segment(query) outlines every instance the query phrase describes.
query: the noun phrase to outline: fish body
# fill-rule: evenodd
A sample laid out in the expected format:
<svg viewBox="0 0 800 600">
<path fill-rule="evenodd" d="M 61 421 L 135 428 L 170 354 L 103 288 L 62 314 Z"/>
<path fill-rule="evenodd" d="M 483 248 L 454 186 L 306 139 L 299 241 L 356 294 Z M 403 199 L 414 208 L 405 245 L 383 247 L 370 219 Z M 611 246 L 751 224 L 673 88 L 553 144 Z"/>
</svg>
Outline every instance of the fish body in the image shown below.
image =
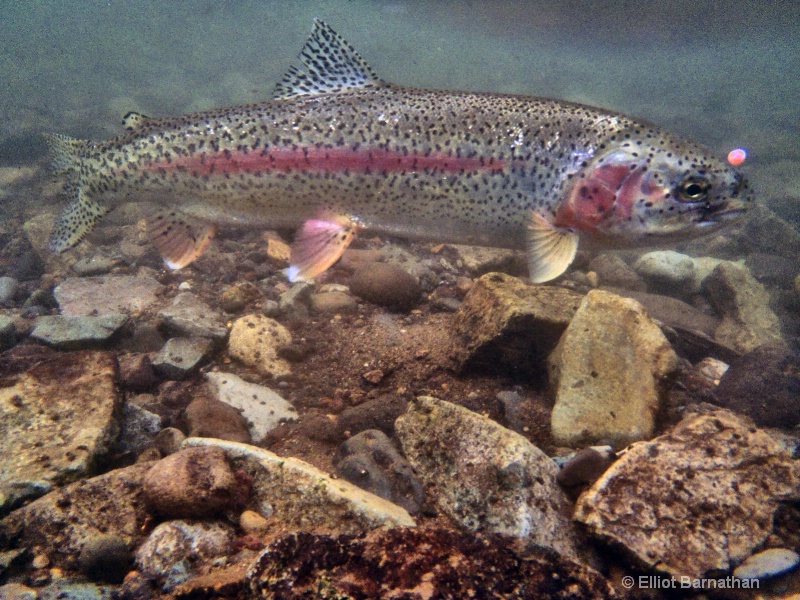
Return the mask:
<svg viewBox="0 0 800 600">
<path fill-rule="evenodd" d="M 76 244 L 110 208 L 132 200 L 153 200 L 166 208 L 150 225 L 151 237 L 172 267 L 186 266 L 206 249 L 218 222 L 270 227 L 300 227 L 293 249 L 290 279 L 313 277 L 334 263 L 360 229 L 425 240 L 528 249 L 533 281 L 546 281 L 560 275 L 573 259 L 579 238 L 587 236 L 612 245 L 638 245 L 699 235 L 741 215 L 751 197 L 744 177 L 705 148 L 623 115 L 570 102 L 515 95 L 413 89 L 384 83 L 340 36 L 319 20 L 301 55 L 302 67 L 290 69 L 271 100 L 261 104 L 215 110 L 167 119 L 153 119 L 132 113 L 125 117 L 126 133 L 109 141 L 89 142 L 54 135 L 49 137 L 55 169 L 65 176 L 68 204 L 51 239 L 51 248 L 58 253 Z"/>
</svg>

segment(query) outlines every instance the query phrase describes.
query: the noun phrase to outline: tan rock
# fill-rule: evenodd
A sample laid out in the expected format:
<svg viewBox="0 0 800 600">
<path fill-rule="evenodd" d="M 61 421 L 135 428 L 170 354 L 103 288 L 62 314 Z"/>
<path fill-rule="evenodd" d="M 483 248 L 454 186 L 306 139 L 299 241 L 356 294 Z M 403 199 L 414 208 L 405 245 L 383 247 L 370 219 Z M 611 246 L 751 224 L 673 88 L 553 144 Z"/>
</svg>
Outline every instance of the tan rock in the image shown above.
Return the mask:
<svg viewBox="0 0 800 600">
<path fill-rule="evenodd" d="M 727 571 L 744 560 L 766 541 L 772 530 L 773 517 L 780 502 L 800 500 L 800 461 L 794 459 L 786 445 L 729 411 L 721 410 L 704 415 L 688 417 L 670 432 L 649 442 L 634 443 L 578 501 L 574 518 L 603 540 L 625 547 L 645 568 L 654 568 L 676 577 L 699 578 L 712 571 Z"/>
<path fill-rule="evenodd" d="M 0 456 L 0 515 L 23 499 L 39 496 L 49 491 L 51 486 L 91 475 L 96 465 L 108 451 L 117 433 L 115 415 L 120 409 L 122 398 L 117 386 L 116 362 L 112 354 L 101 352 L 55 353 L 36 351 L 37 356 L 20 356 L 17 363 L 12 355 L 7 356 L 4 366 L 12 374 L 18 365 L 32 364 L 36 365 L 15 377 L 13 384 L 0 389 Z"/>
<path fill-rule="evenodd" d="M 277 378 L 289 374 L 291 370 L 289 363 L 278 356 L 278 349 L 291 343 L 292 338 L 288 330 L 275 320 L 262 315 L 252 314 L 241 318 L 235 321 L 231 330 L 228 347 L 230 354 L 245 364 L 253 367 L 263 374 Z"/>
<path fill-rule="evenodd" d="M 638 302 L 603 291 L 593 290 L 586 296 L 550 358 L 550 380 L 556 391 L 556 401 L 551 418 L 552 434 L 557 444 L 569 446 L 608 444 L 620 449 L 631 442 L 652 437 L 657 414 L 664 391 L 663 382 L 678 366 L 677 356 L 658 326 L 652 321 Z"/>
</svg>

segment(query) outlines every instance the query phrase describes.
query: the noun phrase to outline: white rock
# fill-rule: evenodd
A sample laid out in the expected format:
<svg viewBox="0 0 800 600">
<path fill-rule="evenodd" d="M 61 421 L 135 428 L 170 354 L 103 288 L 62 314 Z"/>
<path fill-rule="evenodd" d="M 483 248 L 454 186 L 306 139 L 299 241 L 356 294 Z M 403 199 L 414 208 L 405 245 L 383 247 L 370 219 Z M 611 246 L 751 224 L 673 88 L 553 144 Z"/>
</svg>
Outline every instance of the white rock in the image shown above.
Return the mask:
<svg viewBox="0 0 800 600">
<path fill-rule="evenodd" d="M 342 479 L 334 479 L 306 462 L 292 457 L 284 457 L 251 445 L 208 438 L 187 438 L 182 447 L 211 446 L 220 447 L 225 451 L 235 468 L 245 470 L 252 479 L 251 504 L 264 507 L 259 512 L 272 511 L 272 517 L 278 519 L 289 528 L 306 529 L 321 528 L 343 533 L 358 533 L 381 527 L 411 527 L 416 525 L 414 519 L 402 508 L 366 491 Z"/>
<path fill-rule="evenodd" d="M 213 372 L 205 375 L 218 400 L 226 403 L 240 410 L 247 421 L 251 437 L 255 444 L 262 442 L 268 433 L 282 422 L 290 421 L 298 419 L 298 414 L 292 405 L 275 392 L 267 387 L 247 382 L 234 374 L 222 372 Z"/>
<path fill-rule="evenodd" d="M 749 557 L 738 567 L 733 572 L 734 577 L 741 579 L 764 579 L 777 576 L 788 572 L 796 568 L 800 563 L 800 555 L 792 550 L 781 548 L 771 548 L 758 553 Z"/>
</svg>

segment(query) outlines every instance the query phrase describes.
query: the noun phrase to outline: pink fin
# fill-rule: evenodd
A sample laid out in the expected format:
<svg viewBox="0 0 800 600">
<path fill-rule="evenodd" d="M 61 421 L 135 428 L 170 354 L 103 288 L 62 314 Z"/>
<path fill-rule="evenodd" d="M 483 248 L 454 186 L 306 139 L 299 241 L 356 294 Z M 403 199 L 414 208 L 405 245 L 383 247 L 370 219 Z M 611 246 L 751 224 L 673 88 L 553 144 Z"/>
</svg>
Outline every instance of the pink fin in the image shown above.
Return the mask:
<svg viewBox="0 0 800 600">
<path fill-rule="evenodd" d="M 300 280 L 312 279 L 332 266 L 341 256 L 354 239 L 356 233 L 360 228 L 358 223 L 354 218 L 343 216 L 334 216 L 317 219 L 311 219 L 305 222 L 298 231 L 291 249 L 291 265 L 286 271 L 289 280 L 293 282 Z"/>
<path fill-rule="evenodd" d="M 168 267 L 172 269 L 180 269 L 188 265 L 202 255 L 209 246 L 216 231 L 216 227 L 212 224 L 200 221 L 187 216 L 177 211 L 158 213 L 147 221 L 147 232 L 149 240 L 156 246 Z"/>
</svg>

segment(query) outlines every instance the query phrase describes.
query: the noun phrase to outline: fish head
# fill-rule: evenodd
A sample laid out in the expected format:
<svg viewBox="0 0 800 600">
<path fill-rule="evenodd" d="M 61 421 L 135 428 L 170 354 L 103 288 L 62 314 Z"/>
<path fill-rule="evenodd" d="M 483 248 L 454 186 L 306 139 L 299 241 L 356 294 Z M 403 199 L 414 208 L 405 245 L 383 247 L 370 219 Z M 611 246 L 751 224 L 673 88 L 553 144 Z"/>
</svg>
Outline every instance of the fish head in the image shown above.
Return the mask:
<svg viewBox="0 0 800 600">
<path fill-rule="evenodd" d="M 583 162 L 580 169 L 570 177 L 566 199 L 557 212 L 555 225 L 574 229 L 619 245 L 644 245 L 691 238 L 710 232 L 739 219 L 752 204 L 752 193 L 747 181 L 737 169 L 712 155 L 711 151 L 701 146 L 650 133 L 643 141 L 629 139 Z"/>
</svg>

